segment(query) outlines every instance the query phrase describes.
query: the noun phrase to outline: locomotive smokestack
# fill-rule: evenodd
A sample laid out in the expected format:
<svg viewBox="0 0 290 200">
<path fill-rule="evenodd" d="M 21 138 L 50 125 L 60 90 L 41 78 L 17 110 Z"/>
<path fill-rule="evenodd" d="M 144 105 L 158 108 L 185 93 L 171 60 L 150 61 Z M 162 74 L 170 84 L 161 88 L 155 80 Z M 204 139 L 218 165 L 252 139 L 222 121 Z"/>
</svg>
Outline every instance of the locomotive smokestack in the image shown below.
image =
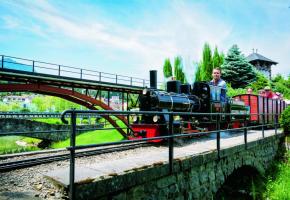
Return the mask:
<svg viewBox="0 0 290 200">
<path fill-rule="evenodd" d="M 157 70 L 150 70 L 150 88 L 153 89 L 157 89 Z"/>
</svg>

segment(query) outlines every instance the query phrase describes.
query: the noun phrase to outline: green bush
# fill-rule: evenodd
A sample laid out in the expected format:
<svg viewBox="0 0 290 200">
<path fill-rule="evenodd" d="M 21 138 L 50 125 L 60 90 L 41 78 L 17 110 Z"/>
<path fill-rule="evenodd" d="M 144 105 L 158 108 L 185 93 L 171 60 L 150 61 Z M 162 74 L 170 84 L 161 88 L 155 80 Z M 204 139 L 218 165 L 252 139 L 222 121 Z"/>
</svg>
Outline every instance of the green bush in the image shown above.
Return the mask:
<svg viewBox="0 0 290 200">
<path fill-rule="evenodd" d="M 289 134 L 290 132 L 290 106 L 288 106 L 283 112 L 281 116 L 280 121 L 281 124 L 285 134 Z"/>
</svg>

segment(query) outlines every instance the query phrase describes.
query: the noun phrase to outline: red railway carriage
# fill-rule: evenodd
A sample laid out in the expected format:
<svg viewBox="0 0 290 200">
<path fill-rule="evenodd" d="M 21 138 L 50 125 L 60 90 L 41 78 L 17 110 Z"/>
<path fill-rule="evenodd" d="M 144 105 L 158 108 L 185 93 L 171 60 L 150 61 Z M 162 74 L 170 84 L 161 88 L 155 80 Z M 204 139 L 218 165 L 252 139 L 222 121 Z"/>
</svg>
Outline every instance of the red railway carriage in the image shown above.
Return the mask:
<svg viewBox="0 0 290 200">
<path fill-rule="evenodd" d="M 266 114 L 265 117 L 265 123 L 273 123 L 275 119 L 275 114 L 278 114 L 279 117 L 281 113 L 282 113 L 286 106 L 286 104 L 283 100 L 279 99 L 274 99 L 260 96 L 251 94 L 242 94 L 240 95 L 235 96 L 232 98 L 239 100 L 244 101 L 246 105 L 250 107 L 250 114 L 252 114 L 250 118 L 251 123 L 260 124 L 264 123 L 263 122 L 263 116 L 258 114 Z"/>
</svg>

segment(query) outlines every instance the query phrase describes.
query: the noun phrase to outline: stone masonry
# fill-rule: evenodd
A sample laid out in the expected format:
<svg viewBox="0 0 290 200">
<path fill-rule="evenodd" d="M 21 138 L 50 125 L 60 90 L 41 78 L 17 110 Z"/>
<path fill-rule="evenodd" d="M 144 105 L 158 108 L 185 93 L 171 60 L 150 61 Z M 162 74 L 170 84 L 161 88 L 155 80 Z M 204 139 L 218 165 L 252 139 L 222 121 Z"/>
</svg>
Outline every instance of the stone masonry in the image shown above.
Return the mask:
<svg viewBox="0 0 290 200">
<path fill-rule="evenodd" d="M 11 119 L 7 118 L 9 119 L 0 119 L 0 133 L 13 132 L 34 132 L 34 131 L 39 133 L 28 133 L 16 134 L 18 135 L 30 137 L 52 141 L 57 141 L 64 140 L 70 137 L 71 126 L 69 125 L 57 124 L 51 124 L 35 121 L 23 119 Z M 99 128 L 99 125 L 79 125 L 78 124 L 77 129 L 94 129 Z M 58 130 L 68 130 L 64 132 L 52 132 Z M 83 133 L 80 131 L 77 134 Z M 53 131 L 48 133 L 47 131 Z M 46 132 L 41 132 L 41 131 L 45 131 Z"/>
<path fill-rule="evenodd" d="M 221 150 L 219 159 L 216 151 L 207 152 L 202 154 L 175 159 L 173 173 L 169 173 L 169 168 L 168 163 L 161 162 L 139 168 L 132 169 L 121 174 L 111 174 L 107 176 L 101 176 L 95 179 L 89 179 L 76 183 L 76 199 L 113 199 L 120 200 L 139 199 L 158 200 L 177 199 L 181 200 L 186 199 L 211 199 L 228 177 L 235 171 L 244 166 L 248 166 L 256 169 L 261 174 L 263 174 L 279 150 L 282 146 L 283 135 L 274 135 L 263 139 L 250 142 L 246 146 L 243 144 Z"/>
</svg>

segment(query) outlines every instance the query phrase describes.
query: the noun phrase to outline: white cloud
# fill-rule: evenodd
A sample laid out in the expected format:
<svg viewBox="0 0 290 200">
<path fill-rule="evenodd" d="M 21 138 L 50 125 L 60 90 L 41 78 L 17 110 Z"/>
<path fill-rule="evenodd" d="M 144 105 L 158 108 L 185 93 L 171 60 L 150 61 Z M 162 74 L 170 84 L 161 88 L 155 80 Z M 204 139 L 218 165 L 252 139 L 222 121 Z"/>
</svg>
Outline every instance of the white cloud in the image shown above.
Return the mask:
<svg viewBox="0 0 290 200">
<path fill-rule="evenodd" d="M 205 41 L 218 45 L 222 44 L 227 37 L 231 32 L 227 25 L 207 15 L 195 7 L 189 7 L 180 1 L 173 2 L 169 11 L 161 11 L 158 16 L 150 16 L 139 21 L 139 27 L 142 27 L 142 23 L 147 25 L 145 28 L 133 29 L 128 26 L 118 24 L 111 21 L 107 22 L 99 21 L 95 18 L 90 21 L 83 21 L 63 15 L 63 11 L 43 1 L 36 4 L 24 4 L 18 5 L 30 14 L 38 24 L 34 24 L 31 29 L 34 33 L 42 35 L 49 35 L 53 37 L 57 35 L 62 35 L 66 38 L 70 38 L 72 42 L 77 41 L 85 42 L 86 45 L 94 46 L 97 51 L 101 49 L 109 54 L 113 51 L 123 51 L 123 55 L 127 55 L 123 60 L 127 59 L 129 71 L 134 74 L 139 75 L 143 72 L 156 67 L 161 73 L 163 62 L 165 57 L 173 57 L 179 55 L 186 57 L 189 60 L 199 60 L 202 47 Z M 155 21 L 148 28 L 148 21 Z M 130 63 L 135 56 L 136 63 Z M 216 31 L 208 31 L 208 27 Z"/>
<path fill-rule="evenodd" d="M 49 45 L 53 41 L 56 43 L 63 43 L 62 39 L 64 38 L 72 44 L 77 44 L 83 46 L 88 46 L 95 49 L 96 54 L 103 55 L 112 62 L 120 61 L 126 68 L 127 72 L 121 67 L 112 69 L 108 66 L 106 72 L 121 73 L 125 75 L 133 75 L 139 77 L 148 77 L 148 71 L 153 68 L 159 70 L 159 78 L 162 77 L 162 66 L 165 58 L 169 56 L 172 60 L 175 56 L 180 55 L 186 60 L 184 64 L 187 69 L 193 66 L 193 61 L 199 61 L 201 57 L 202 49 L 204 42 L 208 42 L 212 45 L 216 45 L 226 53 L 232 41 L 231 35 L 233 31 L 232 25 L 225 22 L 222 19 L 216 18 L 209 13 L 207 9 L 200 4 L 191 4 L 180 1 L 169 1 L 169 9 L 160 9 L 160 13 L 146 13 L 144 18 L 138 20 L 138 25 L 133 28 L 128 24 L 124 25 L 108 19 L 106 21 L 97 11 L 94 13 L 67 13 L 65 5 L 53 5 L 45 1 L 37 1 L 33 3 L 15 3 L 14 6 L 28 14 L 32 19 L 6 17 L 6 24 L 10 24 L 10 28 L 18 28 L 22 25 L 24 29 L 44 38 Z M 269 45 L 269 40 L 257 42 L 256 38 L 238 38 L 233 42 L 239 45 L 247 56 L 247 49 L 259 48 L 264 55 L 280 63 L 287 63 L 287 55 L 283 58 L 279 55 L 275 56 L 275 53 L 271 52 L 272 47 L 278 52 L 278 45 Z M 285 55 L 289 48 L 285 45 L 288 43 L 281 42 L 281 45 L 286 48 Z M 87 10 L 79 5 L 79 11 Z M 70 44 L 68 48 L 74 48 Z M 191 70 L 190 74 L 194 74 Z"/>
<path fill-rule="evenodd" d="M 19 27 L 19 23 L 18 19 L 12 16 L 3 16 L 1 17 L 4 23 L 3 25 L 5 26 L 2 28 L 10 29 L 14 29 L 18 27 Z"/>
</svg>

